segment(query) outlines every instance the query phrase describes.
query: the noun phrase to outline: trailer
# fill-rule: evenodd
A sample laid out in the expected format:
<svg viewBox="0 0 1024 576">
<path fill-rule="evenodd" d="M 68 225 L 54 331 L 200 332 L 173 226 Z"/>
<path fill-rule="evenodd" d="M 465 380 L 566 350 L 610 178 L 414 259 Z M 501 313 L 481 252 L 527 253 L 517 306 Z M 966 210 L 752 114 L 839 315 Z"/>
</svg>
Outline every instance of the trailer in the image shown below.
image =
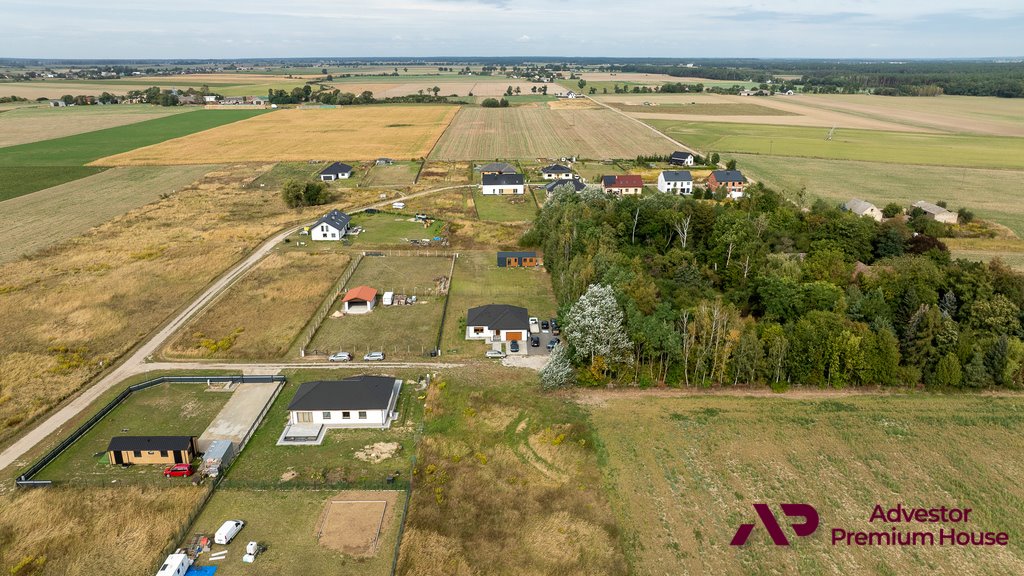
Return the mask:
<svg viewBox="0 0 1024 576">
<path fill-rule="evenodd" d="M 180 550 L 175 553 L 168 556 L 155 576 L 184 576 L 192 564 L 192 560 L 188 555 L 183 553 Z"/>
</svg>

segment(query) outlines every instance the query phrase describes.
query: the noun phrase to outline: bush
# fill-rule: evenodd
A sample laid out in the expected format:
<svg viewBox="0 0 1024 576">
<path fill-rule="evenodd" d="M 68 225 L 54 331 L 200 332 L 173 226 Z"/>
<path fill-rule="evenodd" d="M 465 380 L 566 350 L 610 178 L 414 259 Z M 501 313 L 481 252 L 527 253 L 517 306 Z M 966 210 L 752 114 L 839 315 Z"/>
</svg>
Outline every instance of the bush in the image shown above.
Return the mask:
<svg viewBox="0 0 1024 576">
<path fill-rule="evenodd" d="M 285 184 L 282 193 L 282 197 L 288 207 L 293 208 L 298 208 L 308 206 L 316 206 L 328 203 L 334 198 L 327 186 L 324 182 L 310 181 L 306 182 L 290 181 Z"/>
<path fill-rule="evenodd" d="M 904 212 L 902 206 L 895 202 L 891 202 L 882 209 L 882 213 L 885 218 L 892 218 Z"/>
<path fill-rule="evenodd" d="M 489 108 L 496 108 L 500 106 L 500 104 L 498 100 L 494 98 L 487 98 L 482 101 L 481 106 Z"/>
</svg>

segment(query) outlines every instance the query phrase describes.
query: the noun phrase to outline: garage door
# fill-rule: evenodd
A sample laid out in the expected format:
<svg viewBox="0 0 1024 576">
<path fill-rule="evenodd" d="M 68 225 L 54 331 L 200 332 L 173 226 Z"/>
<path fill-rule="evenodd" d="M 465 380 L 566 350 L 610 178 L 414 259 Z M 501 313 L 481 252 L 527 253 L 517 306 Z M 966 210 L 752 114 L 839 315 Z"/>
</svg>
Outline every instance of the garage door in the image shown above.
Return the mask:
<svg viewBox="0 0 1024 576">
<path fill-rule="evenodd" d="M 508 332 L 506 338 L 509 341 L 516 340 L 520 341 L 524 340 L 523 333 L 521 332 Z"/>
</svg>

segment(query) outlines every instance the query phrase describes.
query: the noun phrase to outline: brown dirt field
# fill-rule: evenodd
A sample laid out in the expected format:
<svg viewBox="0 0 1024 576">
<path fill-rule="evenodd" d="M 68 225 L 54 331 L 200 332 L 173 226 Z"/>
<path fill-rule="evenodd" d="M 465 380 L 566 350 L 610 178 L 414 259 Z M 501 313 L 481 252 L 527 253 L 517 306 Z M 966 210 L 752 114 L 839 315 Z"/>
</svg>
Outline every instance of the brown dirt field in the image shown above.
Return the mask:
<svg viewBox="0 0 1024 576">
<path fill-rule="evenodd" d="M 420 172 L 418 184 L 438 184 L 442 183 L 453 184 L 470 183 L 470 162 L 449 162 L 431 161 L 426 163 Z"/>
<path fill-rule="evenodd" d="M 548 109 L 557 110 L 576 110 L 599 109 L 602 107 L 589 99 L 585 98 L 577 98 L 575 99 L 561 99 L 547 102 Z"/>
<path fill-rule="evenodd" d="M 349 491 L 341 493 L 327 501 L 322 515 L 316 529 L 317 539 L 320 545 L 355 557 L 371 557 L 376 555 L 378 548 L 378 539 L 384 527 L 389 526 L 397 505 L 400 492 L 392 491 Z"/>
<path fill-rule="evenodd" d="M 113 106 L 68 107 L 62 108 L 36 107 L 13 110 L 0 115 L 0 147 L 15 145 L 61 137 L 134 123 L 188 111 L 188 108 L 169 108 L 144 105 L 121 105 Z"/>
<path fill-rule="evenodd" d="M 38 576 L 86 576 L 96 574 L 98 567 L 111 576 L 134 576 L 155 571 L 158 555 L 185 521 L 190 510 L 199 502 L 204 489 L 189 486 L 150 488 L 122 486 L 77 488 L 53 487 L 35 490 L 19 490 L 0 495 L 0 569 L 7 575 L 13 566 L 28 558 L 42 558 L 42 569 L 17 573 Z"/>
<path fill-rule="evenodd" d="M 339 158 L 351 160 L 369 160 L 384 156 L 402 160 L 427 156 L 458 110 L 455 106 L 400 106 L 351 106 L 332 109 L 282 110 L 98 160 L 95 165 L 158 165 L 230 162 L 332 160 Z"/>
</svg>

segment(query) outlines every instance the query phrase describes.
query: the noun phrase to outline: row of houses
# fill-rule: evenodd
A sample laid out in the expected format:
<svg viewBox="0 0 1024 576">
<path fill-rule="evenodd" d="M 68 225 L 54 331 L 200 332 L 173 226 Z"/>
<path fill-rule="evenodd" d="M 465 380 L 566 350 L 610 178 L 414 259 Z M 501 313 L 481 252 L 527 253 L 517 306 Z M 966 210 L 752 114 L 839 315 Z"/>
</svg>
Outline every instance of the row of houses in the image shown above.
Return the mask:
<svg viewBox="0 0 1024 576">
<path fill-rule="evenodd" d="M 921 200 L 914 203 L 912 207 L 921 209 L 924 213 L 925 217 L 941 223 L 950 224 L 956 224 L 958 221 L 958 214 L 935 204 Z M 843 205 L 844 209 L 857 215 L 870 217 L 877 221 L 882 221 L 884 217 L 883 212 L 878 207 L 871 203 L 854 197 Z"/>
</svg>

